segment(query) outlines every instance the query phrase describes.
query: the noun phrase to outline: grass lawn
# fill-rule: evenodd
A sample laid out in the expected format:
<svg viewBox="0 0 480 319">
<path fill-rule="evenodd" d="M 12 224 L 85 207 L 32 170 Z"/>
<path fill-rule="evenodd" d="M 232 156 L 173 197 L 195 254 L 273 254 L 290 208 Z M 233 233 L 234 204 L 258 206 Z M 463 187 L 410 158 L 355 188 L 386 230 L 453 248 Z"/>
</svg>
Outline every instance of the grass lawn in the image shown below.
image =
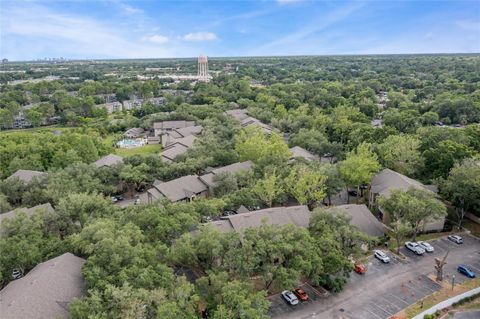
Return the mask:
<svg viewBox="0 0 480 319">
<path fill-rule="evenodd" d="M 130 149 L 124 148 L 118 148 L 114 147 L 115 153 L 116 154 L 123 157 L 127 157 L 135 155 L 146 155 L 157 154 L 161 151 L 162 147 L 161 144 L 148 144 L 146 145 L 141 147 L 131 148 Z M 111 135 L 107 135 L 104 139 L 104 142 L 106 145 L 113 146 L 116 138 L 117 137 L 113 134 L 109 134 Z"/>
<path fill-rule="evenodd" d="M 480 224 L 478 224 L 468 219 L 464 219 L 463 226 L 465 228 L 471 231 L 472 235 L 477 236 L 475 237 L 480 237 Z"/>
<path fill-rule="evenodd" d="M 4 135 L 20 133 L 33 132 L 52 131 L 50 132 L 57 131 L 61 131 L 78 128 L 76 127 L 72 127 L 57 125 L 50 125 L 52 126 L 47 126 L 32 128 L 21 129 L 3 130 L 0 131 L 0 134 L 6 134 Z"/>
<path fill-rule="evenodd" d="M 115 153 L 120 156 L 125 157 L 127 157 L 135 155 L 144 155 L 157 154 L 161 151 L 162 147 L 160 144 L 150 144 L 140 147 L 127 149 L 121 148 L 115 148 Z"/>
</svg>

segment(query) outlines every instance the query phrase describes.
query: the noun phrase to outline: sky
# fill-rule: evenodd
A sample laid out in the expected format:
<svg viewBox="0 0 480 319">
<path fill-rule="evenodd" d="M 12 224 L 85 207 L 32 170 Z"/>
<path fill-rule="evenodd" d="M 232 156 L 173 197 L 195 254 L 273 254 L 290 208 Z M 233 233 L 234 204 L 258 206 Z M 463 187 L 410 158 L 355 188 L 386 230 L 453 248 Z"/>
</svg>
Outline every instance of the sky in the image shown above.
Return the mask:
<svg viewBox="0 0 480 319">
<path fill-rule="evenodd" d="M 71 59 L 141 58 L 193 57 L 203 54 L 216 57 L 237 56 L 368 54 L 440 53 L 480 53 L 480 0 L 463 1 L 459 0 L 428 1 L 416 0 L 389 0 L 351 1 L 293 0 L 225 1 L 99 0 L 0 0 L 0 57 L 12 60 L 28 60 L 59 57 Z"/>
</svg>

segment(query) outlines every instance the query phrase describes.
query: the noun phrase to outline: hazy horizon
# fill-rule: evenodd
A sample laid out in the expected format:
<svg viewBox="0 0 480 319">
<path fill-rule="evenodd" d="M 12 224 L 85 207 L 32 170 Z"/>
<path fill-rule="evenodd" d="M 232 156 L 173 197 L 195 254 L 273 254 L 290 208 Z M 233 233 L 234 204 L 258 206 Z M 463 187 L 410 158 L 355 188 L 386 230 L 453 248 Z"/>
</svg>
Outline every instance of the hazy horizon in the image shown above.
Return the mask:
<svg viewBox="0 0 480 319">
<path fill-rule="evenodd" d="M 414 54 L 464 54 L 480 52 L 480 1 L 322 1 L 304 0 L 238 1 L 133 1 L 119 0 L 73 1 L 41 0 L 19 1 L 1 0 L 0 57 L 15 61 L 29 61 L 47 58 L 64 58 L 74 60 L 186 58 L 201 54 L 218 57 L 361 55 Z"/>
</svg>

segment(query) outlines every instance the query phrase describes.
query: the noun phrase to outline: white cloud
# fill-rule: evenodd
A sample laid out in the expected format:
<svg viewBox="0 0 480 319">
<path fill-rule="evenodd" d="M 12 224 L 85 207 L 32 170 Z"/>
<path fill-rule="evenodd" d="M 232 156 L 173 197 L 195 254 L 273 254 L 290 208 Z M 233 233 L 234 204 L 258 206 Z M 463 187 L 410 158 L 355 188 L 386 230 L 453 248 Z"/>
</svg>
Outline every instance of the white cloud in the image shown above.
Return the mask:
<svg viewBox="0 0 480 319">
<path fill-rule="evenodd" d="M 189 33 L 183 36 L 182 39 L 186 41 L 213 41 L 218 39 L 217 35 L 215 33 L 209 32 L 196 32 L 192 33 Z"/>
<path fill-rule="evenodd" d="M 169 38 L 165 36 L 161 35 L 152 35 L 150 36 L 146 36 L 142 38 L 142 40 L 158 44 L 164 44 L 168 42 L 169 42 Z"/>
<path fill-rule="evenodd" d="M 249 54 L 256 55 L 266 55 L 275 54 L 275 52 L 282 52 L 287 47 L 297 44 L 305 45 L 304 39 L 316 33 L 321 31 L 334 24 L 344 20 L 363 7 L 367 3 L 358 2 L 354 2 L 347 5 L 342 6 L 330 12 L 324 17 L 319 18 L 302 28 L 284 36 L 267 43 L 262 46 L 255 49 Z"/>
<path fill-rule="evenodd" d="M 89 57 L 102 58 L 135 58 L 168 57 L 184 55 L 184 48 L 178 46 L 160 47 L 159 42 L 165 43 L 166 37 L 158 35 L 150 36 L 150 41 L 143 41 L 132 31 L 113 23 L 108 23 L 84 16 L 57 12 L 46 6 L 32 5 L 28 7 L 14 5 L 9 7 L 8 14 L 1 20 L 1 27 L 2 55 L 15 60 L 20 60 L 51 56 L 57 54 L 69 58 L 85 58 Z"/>
<path fill-rule="evenodd" d="M 480 21 L 466 20 L 460 20 L 462 21 L 457 21 L 456 24 L 459 27 L 466 30 L 480 31 Z"/>
<path fill-rule="evenodd" d="M 143 10 L 140 9 L 127 4 L 121 3 L 120 6 L 125 13 L 130 14 L 139 14 L 143 13 Z"/>
</svg>

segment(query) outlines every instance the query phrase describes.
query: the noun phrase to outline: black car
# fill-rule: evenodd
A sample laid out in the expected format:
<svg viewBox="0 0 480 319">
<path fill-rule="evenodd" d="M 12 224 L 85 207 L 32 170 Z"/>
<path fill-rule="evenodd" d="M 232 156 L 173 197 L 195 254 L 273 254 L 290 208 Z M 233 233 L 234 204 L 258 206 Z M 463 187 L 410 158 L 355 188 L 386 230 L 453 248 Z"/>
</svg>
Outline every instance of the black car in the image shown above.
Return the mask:
<svg viewBox="0 0 480 319">
<path fill-rule="evenodd" d="M 117 195 L 113 197 L 118 201 L 121 201 L 125 199 L 123 195 Z"/>
<path fill-rule="evenodd" d="M 238 214 L 234 211 L 225 211 L 223 214 L 223 216 L 230 216 Z"/>
<path fill-rule="evenodd" d="M 137 188 L 136 187 L 136 191 L 141 193 L 145 192 L 146 188 L 147 187 L 143 185 L 141 186 Z"/>
<path fill-rule="evenodd" d="M 349 195 L 353 197 L 357 197 L 358 196 L 358 192 L 355 190 L 349 190 L 348 192 L 348 196 Z"/>
</svg>

